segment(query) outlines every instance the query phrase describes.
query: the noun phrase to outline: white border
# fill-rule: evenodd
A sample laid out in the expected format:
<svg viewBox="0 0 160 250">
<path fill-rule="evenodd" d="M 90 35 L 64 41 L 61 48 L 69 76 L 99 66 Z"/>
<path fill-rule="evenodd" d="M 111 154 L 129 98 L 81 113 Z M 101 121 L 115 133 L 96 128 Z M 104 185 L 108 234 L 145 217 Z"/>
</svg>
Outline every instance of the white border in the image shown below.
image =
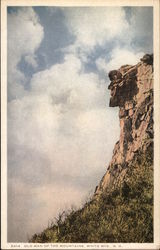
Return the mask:
<svg viewBox="0 0 160 250">
<path fill-rule="evenodd" d="M 1 235 L 2 243 L 1 245 L 2 249 L 147 249 L 160 249 L 160 199 L 159 194 L 160 172 L 160 126 L 159 128 L 160 120 L 160 85 L 159 81 L 160 63 L 159 59 L 160 53 L 160 45 L 159 41 L 160 29 L 160 4 L 159 0 L 88 0 L 16 0 L 2 0 L 1 5 L 1 22 L 2 26 L 1 47 L 1 98 L 2 102 L 1 109 L 1 118 L 2 122 L 1 129 L 1 169 L 1 179 L 2 177 L 1 188 L 2 191 L 1 196 Z M 155 135 L 154 142 L 155 146 L 154 151 L 154 191 L 154 243 L 147 243 L 143 244 L 135 243 L 113 243 L 115 244 L 107 243 L 89 243 L 85 244 L 77 243 L 76 244 L 72 243 L 65 244 L 59 243 L 40 244 L 36 243 L 7 243 L 7 135 L 7 89 L 7 61 L 6 63 L 7 55 L 7 17 L 6 12 L 7 6 L 153 6 L 154 8 L 154 79 L 154 129 Z"/>
<path fill-rule="evenodd" d="M 160 250 L 160 196 L 159 192 L 160 182 L 160 81 L 159 77 L 160 73 L 160 25 L 160 1 L 155 1 L 154 10 L 154 35 L 153 33 L 154 41 L 154 92 L 154 142 L 154 241 L 159 243 L 159 248 Z"/>
<path fill-rule="evenodd" d="M 153 6 L 155 2 L 157 2 L 160 0 L 2 0 L 2 2 L 4 2 L 6 6 Z"/>
<path fill-rule="evenodd" d="M 7 135 L 7 84 L 7 42 L 6 44 L 7 38 L 7 25 L 6 6 L 6 2 L 2 2 L 1 9 L 1 26 L 2 24 L 1 31 L 2 35 L 1 36 L 1 244 L 2 250 L 6 246 L 7 238 Z"/>
</svg>

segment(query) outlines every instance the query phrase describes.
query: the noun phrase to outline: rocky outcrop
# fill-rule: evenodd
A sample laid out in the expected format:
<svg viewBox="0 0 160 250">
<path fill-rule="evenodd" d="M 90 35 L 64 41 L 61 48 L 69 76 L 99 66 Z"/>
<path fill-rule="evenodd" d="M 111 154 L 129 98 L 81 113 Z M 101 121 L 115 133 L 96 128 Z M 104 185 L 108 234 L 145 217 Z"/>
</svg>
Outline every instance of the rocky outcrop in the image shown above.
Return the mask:
<svg viewBox="0 0 160 250">
<path fill-rule="evenodd" d="M 141 60 L 138 64 L 134 66 L 128 65 L 123 65 L 120 69 L 109 72 L 109 77 L 111 81 L 108 87 L 111 90 L 110 107 L 114 107 L 119 106 L 120 132 L 120 138 L 114 147 L 113 156 L 106 173 L 103 177 L 100 183 L 97 187 L 95 193 L 95 197 L 99 194 L 103 192 L 103 190 L 112 188 L 118 185 L 124 181 L 125 176 L 127 169 L 128 163 L 131 161 L 138 150 L 142 150 L 144 152 L 149 149 L 153 148 L 153 55 L 146 54 Z"/>
</svg>

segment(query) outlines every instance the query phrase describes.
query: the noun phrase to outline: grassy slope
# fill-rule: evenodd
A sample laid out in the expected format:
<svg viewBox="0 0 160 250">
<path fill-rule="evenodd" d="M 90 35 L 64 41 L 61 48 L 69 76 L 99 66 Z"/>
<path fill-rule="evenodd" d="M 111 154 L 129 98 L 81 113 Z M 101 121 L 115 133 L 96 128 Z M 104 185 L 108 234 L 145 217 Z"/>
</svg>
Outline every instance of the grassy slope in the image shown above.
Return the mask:
<svg viewBox="0 0 160 250">
<path fill-rule="evenodd" d="M 39 242 L 43 243 L 50 242 L 75 242 L 79 243 L 92 242 L 138 242 L 153 242 L 153 151 L 151 147 L 146 153 L 140 152 L 136 153 L 134 160 L 128 164 L 126 177 L 121 187 L 111 191 L 110 192 L 106 190 L 97 200 L 93 200 L 85 204 L 83 208 L 77 211 L 73 211 L 68 214 L 59 217 L 57 223 L 46 229 L 39 235 L 35 234 L 29 242 Z"/>
</svg>

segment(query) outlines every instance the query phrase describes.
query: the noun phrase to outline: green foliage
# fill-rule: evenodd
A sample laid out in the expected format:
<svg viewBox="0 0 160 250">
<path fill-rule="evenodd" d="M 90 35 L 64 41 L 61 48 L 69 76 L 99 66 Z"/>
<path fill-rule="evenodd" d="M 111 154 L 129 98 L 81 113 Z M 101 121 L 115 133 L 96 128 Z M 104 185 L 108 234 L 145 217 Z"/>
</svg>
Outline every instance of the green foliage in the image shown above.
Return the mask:
<svg viewBox="0 0 160 250">
<path fill-rule="evenodd" d="M 120 187 L 118 187 L 113 190 L 106 190 L 96 199 L 94 199 L 85 204 L 83 208 L 76 211 L 72 211 L 68 214 L 60 214 L 56 223 L 48 228 L 38 235 L 35 234 L 29 242 L 74 242 L 84 243 L 87 242 L 111 242 L 135 242 L 139 243 L 148 242 L 153 242 L 153 153 L 152 149 L 147 151 L 147 153 L 138 152 L 135 156 L 134 160 L 127 166 L 127 172 L 125 178 Z"/>
</svg>

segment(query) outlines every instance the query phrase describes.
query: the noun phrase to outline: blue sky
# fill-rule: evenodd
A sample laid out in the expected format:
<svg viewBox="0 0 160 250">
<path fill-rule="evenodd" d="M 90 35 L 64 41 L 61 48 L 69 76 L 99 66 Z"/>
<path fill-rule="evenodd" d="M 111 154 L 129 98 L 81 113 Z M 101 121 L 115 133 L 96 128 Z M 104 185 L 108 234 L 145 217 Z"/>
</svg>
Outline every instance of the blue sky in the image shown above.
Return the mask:
<svg viewBox="0 0 160 250">
<path fill-rule="evenodd" d="M 89 193 L 93 191 L 103 175 L 111 158 L 114 145 L 119 137 L 119 131 L 118 108 L 108 108 L 110 94 L 107 88 L 109 83 L 107 75 L 110 70 L 119 68 L 122 64 L 136 64 L 145 53 L 152 53 L 153 24 L 152 7 L 146 7 L 53 7 L 8 7 L 8 14 L 8 153 L 8 241 L 27 241 L 27 236 L 39 231 L 46 227 L 49 220 L 53 219 L 59 212 L 73 205 L 80 206 L 84 201 Z"/>
</svg>

